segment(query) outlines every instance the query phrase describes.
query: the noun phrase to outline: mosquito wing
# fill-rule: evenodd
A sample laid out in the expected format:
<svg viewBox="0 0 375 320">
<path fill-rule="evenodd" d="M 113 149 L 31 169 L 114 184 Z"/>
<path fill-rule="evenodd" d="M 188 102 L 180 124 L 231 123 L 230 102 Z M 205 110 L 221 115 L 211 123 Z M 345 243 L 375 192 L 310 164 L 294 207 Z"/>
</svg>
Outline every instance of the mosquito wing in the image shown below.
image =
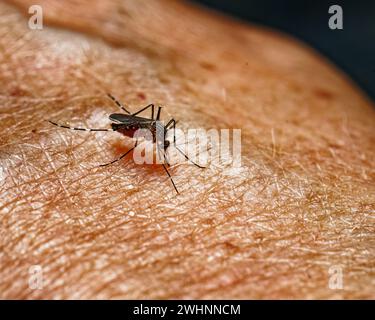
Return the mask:
<svg viewBox="0 0 375 320">
<path fill-rule="evenodd" d="M 109 116 L 109 119 L 114 122 L 125 124 L 134 124 L 142 122 L 143 123 L 148 122 L 152 122 L 153 120 L 151 119 L 124 114 L 114 113 Z"/>
</svg>

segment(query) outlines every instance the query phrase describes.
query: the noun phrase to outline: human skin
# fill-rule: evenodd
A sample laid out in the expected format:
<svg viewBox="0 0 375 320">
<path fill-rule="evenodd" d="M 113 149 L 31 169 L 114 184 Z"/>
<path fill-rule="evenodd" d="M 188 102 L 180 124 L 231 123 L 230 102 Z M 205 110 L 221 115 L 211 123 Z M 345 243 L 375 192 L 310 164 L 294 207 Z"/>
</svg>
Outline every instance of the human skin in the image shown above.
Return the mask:
<svg viewBox="0 0 375 320">
<path fill-rule="evenodd" d="M 311 49 L 280 33 L 240 23 L 181 2 L 163 1 L 79 1 L 38 0 L 44 10 L 44 30 L 34 31 L 27 28 L 29 0 L 14 0 L 0 4 L 0 122 L 2 130 L 0 138 L 0 298 L 10 299 L 179 298 L 303 298 L 374 298 L 374 203 L 375 113 L 373 105 L 346 76 Z M 96 166 L 112 160 L 132 146 L 132 141 L 116 133 L 93 133 L 64 130 L 50 125 L 48 119 L 77 125 L 109 127 L 108 115 L 119 110 L 105 95 L 108 91 L 135 111 L 150 103 L 164 105 L 162 119 L 176 118 L 181 128 L 242 129 L 242 167 L 237 169 L 216 165 L 202 170 L 187 164 L 175 166 L 170 170 L 181 193 L 176 195 L 163 169 L 155 165 L 135 165 L 131 156 L 112 166 L 101 168 Z M 31 269 L 36 265 L 42 268 L 42 288 L 33 290 Z M 336 287 L 334 278 L 342 273 L 342 288 Z"/>
</svg>

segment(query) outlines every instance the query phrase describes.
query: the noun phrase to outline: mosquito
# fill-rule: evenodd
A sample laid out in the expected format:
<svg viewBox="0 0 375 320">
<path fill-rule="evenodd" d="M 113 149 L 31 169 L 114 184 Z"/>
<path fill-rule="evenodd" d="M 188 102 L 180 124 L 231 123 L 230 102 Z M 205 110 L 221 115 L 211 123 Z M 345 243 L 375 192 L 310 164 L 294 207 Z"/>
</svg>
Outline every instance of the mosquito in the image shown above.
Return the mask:
<svg viewBox="0 0 375 320">
<path fill-rule="evenodd" d="M 171 118 L 165 126 L 160 120 L 162 107 L 158 106 L 157 112 L 155 118 L 155 110 L 156 108 L 154 104 L 150 104 L 135 113 L 131 113 L 128 109 L 113 96 L 110 94 L 106 95 L 125 113 L 114 113 L 109 115 L 109 119 L 112 121 L 111 125 L 111 129 L 101 128 L 91 128 L 73 127 L 57 123 L 49 120 L 50 123 L 56 126 L 67 129 L 79 131 L 102 132 L 108 132 L 113 131 L 118 132 L 128 137 L 133 138 L 137 130 L 142 129 L 146 129 L 151 131 L 153 143 L 156 143 L 157 150 L 158 154 L 162 153 L 165 163 L 161 163 L 170 180 L 177 194 L 180 194 L 173 179 L 167 167 L 171 166 L 166 156 L 167 150 L 171 144 L 169 140 L 166 137 L 169 130 L 173 129 L 173 145 L 185 158 L 197 167 L 203 169 L 205 167 L 198 164 L 191 160 L 183 151 L 179 149 L 176 143 L 176 123 L 175 119 Z M 138 141 L 136 139 L 134 146 L 118 158 L 110 162 L 98 166 L 101 167 L 111 165 L 121 160 L 137 147 Z M 138 116 L 141 112 L 151 109 L 151 116 L 150 118 Z"/>
</svg>

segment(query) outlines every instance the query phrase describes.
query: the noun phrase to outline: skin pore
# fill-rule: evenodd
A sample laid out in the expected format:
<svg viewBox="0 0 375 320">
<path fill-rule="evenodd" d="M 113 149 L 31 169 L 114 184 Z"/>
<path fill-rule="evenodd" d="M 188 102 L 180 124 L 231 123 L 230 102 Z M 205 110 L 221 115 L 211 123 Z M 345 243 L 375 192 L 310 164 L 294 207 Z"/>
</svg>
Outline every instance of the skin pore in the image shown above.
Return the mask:
<svg viewBox="0 0 375 320">
<path fill-rule="evenodd" d="M 28 8 L 34 1 L 14 0 L 0 4 L 0 118 L 2 130 L 0 144 L 0 298 L 245 298 L 374 298 L 374 284 L 375 134 L 375 112 L 373 106 L 351 81 L 311 49 L 277 32 L 240 23 L 182 2 L 162 1 L 76 1 L 40 0 L 44 13 L 44 30 L 32 30 L 27 28 Z M 118 157 L 132 146 L 132 141 L 116 133 L 93 133 L 64 130 L 50 125 L 46 119 L 90 127 L 109 127 L 108 115 L 120 110 L 105 96 L 108 91 L 135 111 L 150 103 L 164 106 L 162 120 L 177 119 L 181 128 L 242 129 L 242 167 L 234 169 L 225 165 L 216 165 L 202 170 L 187 164 L 175 166 L 170 169 L 181 193 L 177 197 L 161 165 L 135 165 L 131 157 L 104 168 L 96 167 Z M 32 266 L 41 266 L 43 287 L 35 290 L 30 285 Z M 335 276 L 342 275 L 342 288 L 335 286 Z"/>
</svg>

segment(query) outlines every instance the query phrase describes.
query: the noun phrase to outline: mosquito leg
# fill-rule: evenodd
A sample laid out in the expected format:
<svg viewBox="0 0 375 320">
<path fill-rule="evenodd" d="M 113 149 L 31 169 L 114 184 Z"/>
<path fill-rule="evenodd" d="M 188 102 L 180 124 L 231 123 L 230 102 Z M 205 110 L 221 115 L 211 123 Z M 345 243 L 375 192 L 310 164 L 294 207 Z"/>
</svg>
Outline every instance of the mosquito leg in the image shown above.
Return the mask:
<svg viewBox="0 0 375 320">
<path fill-rule="evenodd" d="M 172 127 L 174 132 L 173 133 L 174 144 L 176 144 L 176 126 L 177 122 L 176 120 L 172 118 L 167 124 L 167 125 L 164 127 L 168 130 L 170 126 Z"/>
<path fill-rule="evenodd" d="M 165 162 L 169 168 L 171 166 L 167 158 L 167 156 L 165 150 L 163 151 L 163 155 Z"/>
<path fill-rule="evenodd" d="M 156 119 L 158 122 L 160 119 L 161 111 L 162 107 L 159 106 Z"/>
<path fill-rule="evenodd" d="M 117 99 L 110 94 L 108 92 L 107 96 L 120 108 L 124 111 L 129 114 L 131 114 Z"/>
<path fill-rule="evenodd" d="M 176 121 L 173 119 L 172 119 L 167 123 L 166 127 L 168 130 L 168 127 L 172 126 L 174 132 L 173 133 L 173 142 L 175 147 L 185 158 L 185 159 L 189 161 L 193 164 L 199 168 L 207 168 L 199 165 L 193 161 L 181 150 L 177 147 L 176 140 Z"/>
<path fill-rule="evenodd" d="M 48 120 L 51 124 L 55 125 L 55 126 L 67 129 L 81 131 L 92 131 L 90 132 L 97 131 L 104 132 L 113 131 L 113 129 L 103 129 L 87 128 L 73 127 L 60 124 L 57 123 L 52 121 Z"/>
<path fill-rule="evenodd" d="M 162 165 L 169 177 L 173 186 L 177 193 L 178 195 L 179 193 L 179 192 L 174 182 L 172 177 L 167 168 L 164 164 L 163 162 Z M 168 167 L 170 167 L 170 165 L 166 157 L 166 155 L 164 151 L 163 154 L 164 160 Z M 160 157 L 161 148 L 160 150 L 157 146 L 157 151 L 159 159 Z"/>
<path fill-rule="evenodd" d="M 99 167 L 102 167 L 107 166 L 119 161 L 123 158 L 133 150 L 135 149 L 138 143 L 138 141 L 136 141 L 135 145 L 120 157 L 110 162 L 105 164 L 99 165 Z"/>
<path fill-rule="evenodd" d="M 140 110 L 130 115 L 135 116 L 144 111 L 148 109 L 149 108 L 151 108 L 151 118 L 153 121 L 154 117 L 154 108 L 155 108 L 154 104 L 150 104 Z"/>
<path fill-rule="evenodd" d="M 206 168 L 206 167 L 199 165 L 193 161 L 182 151 L 175 145 L 175 147 L 186 159 L 187 160 L 189 161 L 197 167 L 202 169 Z"/>
<path fill-rule="evenodd" d="M 167 168 L 163 163 L 162 165 L 169 177 L 171 181 L 171 184 L 172 182 L 174 188 L 178 195 L 179 193 L 179 192 L 174 182 L 172 177 Z"/>
</svg>

